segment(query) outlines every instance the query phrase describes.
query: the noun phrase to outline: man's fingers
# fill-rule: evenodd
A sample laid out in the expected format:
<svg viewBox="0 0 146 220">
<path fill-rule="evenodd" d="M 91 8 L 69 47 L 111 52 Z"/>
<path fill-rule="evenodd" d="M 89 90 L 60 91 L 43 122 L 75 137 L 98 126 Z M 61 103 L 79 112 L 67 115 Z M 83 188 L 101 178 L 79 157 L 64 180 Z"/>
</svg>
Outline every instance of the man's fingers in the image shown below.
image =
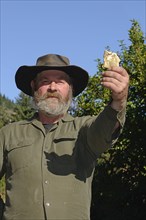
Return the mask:
<svg viewBox="0 0 146 220">
<path fill-rule="evenodd" d="M 111 67 L 111 71 L 113 71 L 119 73 L 121 75 L 129 78 L 129 76 L 126 70 L 122 67 L 117 67 L 113 66 L 115 67 Z"/>
</svg>

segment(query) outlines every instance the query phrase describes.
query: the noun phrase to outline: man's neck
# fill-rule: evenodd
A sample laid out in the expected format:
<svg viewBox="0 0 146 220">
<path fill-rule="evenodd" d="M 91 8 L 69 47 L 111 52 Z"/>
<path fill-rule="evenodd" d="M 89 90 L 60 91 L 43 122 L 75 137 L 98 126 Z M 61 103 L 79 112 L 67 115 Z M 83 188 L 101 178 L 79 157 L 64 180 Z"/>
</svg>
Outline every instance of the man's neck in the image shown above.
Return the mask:
<svg viewBox="0 0 146 220">
<path fill-rule="evenodd" d="M 41 121 L 43 125 L 44 124 L 54 124 L 58 122 L 59 120 L 59 119 L 63 118 L 64 115 L 52 116 L 51 114 L 50 116 L 46 114 L 45 114 L 42 112 L 38 112 L 39 121 Z"/>
</svg>

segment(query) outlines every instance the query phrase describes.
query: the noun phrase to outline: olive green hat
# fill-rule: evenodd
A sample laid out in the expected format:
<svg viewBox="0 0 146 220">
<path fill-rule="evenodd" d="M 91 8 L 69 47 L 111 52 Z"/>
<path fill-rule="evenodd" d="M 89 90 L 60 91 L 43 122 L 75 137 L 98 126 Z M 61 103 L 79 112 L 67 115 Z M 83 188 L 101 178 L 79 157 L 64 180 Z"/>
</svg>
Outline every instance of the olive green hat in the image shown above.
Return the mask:
<svg viewBox="0 0 146 220">
<path fill-rule="evenodd" d="M 79 66 L 71 65 L 69 60 L 67 57 L 55 54 L 48 54 L 38 58 L 35 66 L 26 66 L 26 65 L 19 67 L 16 73 L 15 77 L 15 81 L 17 86 L 21 91 L 30 96 L 32 96 L 31 82 L 37 75 L 39 73 L 45 70 L 59 70 L 63 71 L 67 74 L 68 74 L 71 79 L 71 80 L 73 87 L 73 95 L 74 97 L 81 93 L 86 87 L 88 82 L 89 76 L 87 71 L 80 67 Z"/>
</svg>

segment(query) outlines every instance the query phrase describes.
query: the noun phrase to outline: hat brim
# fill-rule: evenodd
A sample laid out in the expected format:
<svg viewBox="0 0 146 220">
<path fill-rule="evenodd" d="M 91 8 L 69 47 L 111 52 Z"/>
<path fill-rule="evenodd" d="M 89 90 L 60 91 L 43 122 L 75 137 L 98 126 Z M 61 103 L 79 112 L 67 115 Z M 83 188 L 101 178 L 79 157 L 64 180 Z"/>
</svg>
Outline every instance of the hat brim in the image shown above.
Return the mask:
<svg viewBox="0 0 146 220">
<path fill-rule="evenodd" d="M 73 96 L 75 97 L 81 93 L 86 87 L 88 83 L 89 76 L 87 71 L 86 71 L 82 68 L 78 66 L 73 65 L 69 65 L 67 66 L 21 66 L 17 71 L 15 77 L 15 81 L 17 86 L 21 91 L 30 96 L 32 96 L 31 82 L 36 76 L 39 73 L 46 70 L 59 70 L 63 71 L 69 75 L 72 80 L 73 90 Z"/>
</svg>

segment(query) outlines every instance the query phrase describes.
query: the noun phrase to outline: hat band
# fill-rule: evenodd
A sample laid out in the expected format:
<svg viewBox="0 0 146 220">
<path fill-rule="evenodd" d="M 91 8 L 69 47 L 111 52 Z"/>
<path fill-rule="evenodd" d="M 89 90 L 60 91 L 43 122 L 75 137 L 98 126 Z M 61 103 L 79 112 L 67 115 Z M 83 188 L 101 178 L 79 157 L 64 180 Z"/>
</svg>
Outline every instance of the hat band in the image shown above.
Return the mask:
<svg viewBox="0 0 146 220">
<path fill-rule="evenodd" d="M 59 64 L 55 62 L 45 62 L 41 63 L 43 62 L 39 62 L 38 61 L 37 66 L 57 66 L 55 67 L 60 66 L 67 66 L 63 64 Z"/>
</svg>

